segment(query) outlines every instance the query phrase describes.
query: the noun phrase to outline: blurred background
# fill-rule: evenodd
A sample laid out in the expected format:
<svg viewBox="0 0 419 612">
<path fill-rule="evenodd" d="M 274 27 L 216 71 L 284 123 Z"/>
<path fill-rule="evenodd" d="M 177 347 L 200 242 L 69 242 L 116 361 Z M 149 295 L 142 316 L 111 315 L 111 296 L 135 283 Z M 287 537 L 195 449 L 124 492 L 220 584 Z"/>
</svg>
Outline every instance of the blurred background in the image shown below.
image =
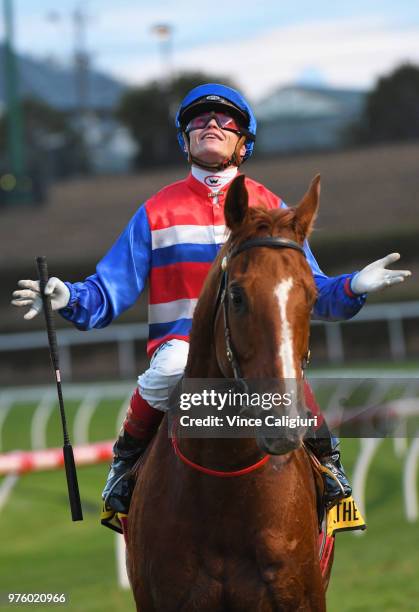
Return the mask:
<svg viewBox="0 0 419 612">
<path fill-rule="evenodd" d="M 26 321 L 8 302 L 19 278 L 36 278 L 35 256 L 47 255 L 50 274 L 74 282 L 90 274 L 141 203 L 165 185 L 185 176 L 188 170 L 177 144 L 173 118 L 180 100 L 191 87 L 211 80 L 239 88 L 252 104 L 259 123 L 254 157 L 242 169 L 291 204 L 298 202 L 315 172 L 322 175 L 321 207 L 311 246 L 322 269 L 330 275 L 351 272 L 395 250 L 402 254 L 401 266 L 414 272 L 410 281 L 373 296 L 354 321 L 312 325 L 310 377 L 321 379 L 332 372 L 336 378 L 384 377 L 398 382 L 399 391 L 390 393 L 399 413 L 416 415 L 419 371 L 419 7 L 408 0 L 337 3 L 300 1 L 290 5 L 266 0 L 262 9 L 248 0 L 198 8 L 189 0 L 156 0 L 152 4 L 139 0 L 62 0 L 59 5 L 51 0 L 0 0 L 0 453 L 58 447 L 61 442 L 43 320 Z M 100 491 L 107 472 L 105 463 L 80 468 L 79 478 L 86 521 L 71 525 L 62 470 L 34 471 L 23 476 L 19 467 L 3 467 L 0 459 L 0 509 L 2 537 L 0 591 L 65 591 L 74 610 L 133 610 L 115 554 L 115 539 L 98 525 Z M 365 536 L 339 535 L 334 573 L 329 591 L 329 610 L 418 610 L 418 568 L 417 437 L 402 437 L 378 442 L 343 440 L 345 462 L 355 479 L 370 528 Z M 76 446 L 113 439 L 138 375 L 146 366 L 146 294 L 134 307 L 107 329 L 81 333 L 56 316 L 70 432 Z M 336 390 L 323 398 L 325 409 L 337 401 Z M 410 413 L 404 402 L 414 400 Z"/>
</svg>

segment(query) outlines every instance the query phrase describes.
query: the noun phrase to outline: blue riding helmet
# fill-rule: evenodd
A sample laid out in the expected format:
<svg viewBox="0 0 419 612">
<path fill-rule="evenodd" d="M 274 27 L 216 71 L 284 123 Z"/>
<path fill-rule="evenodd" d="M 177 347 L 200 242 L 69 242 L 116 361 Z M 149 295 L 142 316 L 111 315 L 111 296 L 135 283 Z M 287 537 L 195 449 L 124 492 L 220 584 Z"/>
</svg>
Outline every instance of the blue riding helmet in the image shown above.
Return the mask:
<svg viewBox="0 0 419 612">
<path fill-rule="evenodd" d="M 229 87 L 219 84 L 209 83 L 193 88 L 186 96 L 180 104 L 175 120 L 177 131 L 178 142 L 183 152 L 185 152 L 184 130 L 189 120 L 195 115 L 206 110 L 227 109 L 237 118 L 240 124 L 244 126 L 243 133 L 246 137 L 246 152 L 244 156 L 243 161 L 249 158 L 252 154 L 256 135 L 257 123 L 256 119 L 251 108 L 242 95 L 237 91 Z"/>
</svg>

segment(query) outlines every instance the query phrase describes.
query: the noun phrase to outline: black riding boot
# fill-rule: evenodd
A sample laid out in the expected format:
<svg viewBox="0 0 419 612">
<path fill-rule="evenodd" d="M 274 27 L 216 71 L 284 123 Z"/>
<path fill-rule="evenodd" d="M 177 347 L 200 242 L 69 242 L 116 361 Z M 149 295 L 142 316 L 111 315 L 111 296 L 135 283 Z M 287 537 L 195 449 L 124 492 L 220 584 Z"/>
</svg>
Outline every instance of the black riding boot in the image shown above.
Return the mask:
<svg viewBox="0 0 419 612">
<path fill-rule="evenodd" d="M 338 449 L 339 439 L 332 435 L 325 420 L 312 437 L 305 439 L 305 442 L 310 449 L 323 466 L 327 468 L 332 475 L 323 472 L 325 487 L 324 497 L 325 505 L 330 508 L 343 499 L 349 497 L 353 492 L 340 460 L 340 453 Z"/>
<path fill-rule="evenodd" d="M 113 448 L 114 456 L 102 495 L 105 509 L 126 514 L 127 515 L 135 482 L 131 474 L 131 471 L 134 465 L 147 448 L 150 438 L 144 439 L 138 439 L 132 436 L 123 429 L 120 434 Z"/>
</svg>

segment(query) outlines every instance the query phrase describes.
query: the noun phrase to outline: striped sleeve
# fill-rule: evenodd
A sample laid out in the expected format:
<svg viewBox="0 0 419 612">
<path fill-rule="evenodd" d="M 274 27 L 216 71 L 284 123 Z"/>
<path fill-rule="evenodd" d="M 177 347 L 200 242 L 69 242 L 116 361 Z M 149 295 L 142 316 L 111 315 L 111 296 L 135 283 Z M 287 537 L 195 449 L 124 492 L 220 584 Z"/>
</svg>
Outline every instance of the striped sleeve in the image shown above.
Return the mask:
<svg viewBox="0 0 419 612">
<path fill-rule="evenodd" d="M 312 271 L 318 292 L 318 296 L 313 309 L 312 318 L 316 319 L 332 321 L 346 320 L 351 318 L 356 315 L 365 303 L 366 299 L 366 295 L 360 295 L 350 294 L 347 290 L 347 285 L 356 273 L 338 275 L 334 277 L 330 277 L 323 273 L 318 264 L 311 250 L 307 240 L 304 242 L 304 249 L 307 259 Z"/>
<path fill-rule="evenodd" d="M 72 284 L 66 283 L 70 290 L 70 301 L 67 307 L 59 311 L 64 318 L 74 323 L 76 327 L 82 330 L 105 327 L 135 302 L 145 287 L 150 269 L 151 255 L 151 234 L 145 206 L 142 206 L 133 217 L 124 231 L 109 251 L 97 265 L 96 273 L 88 277 L 85 281 Z"/>
<path fill-rule="evenodd" d="M 320 268 L 318 263 L 311 250 L 308 241 L 304 241 L 304 250 L 308 262 L 312 271 L 318 293 L 318 297 L 313 309 L 312 316 L 313 319 L 333 321 L 346 320 L 355 316 L 365 303 L 367 295 L 354 295 L 348 288 L 355 273 L 345 274 L 332 277 L 327 276 Z M 287 207 L 285 203 L 281 201 L 280 207 Z"/>
</svg>

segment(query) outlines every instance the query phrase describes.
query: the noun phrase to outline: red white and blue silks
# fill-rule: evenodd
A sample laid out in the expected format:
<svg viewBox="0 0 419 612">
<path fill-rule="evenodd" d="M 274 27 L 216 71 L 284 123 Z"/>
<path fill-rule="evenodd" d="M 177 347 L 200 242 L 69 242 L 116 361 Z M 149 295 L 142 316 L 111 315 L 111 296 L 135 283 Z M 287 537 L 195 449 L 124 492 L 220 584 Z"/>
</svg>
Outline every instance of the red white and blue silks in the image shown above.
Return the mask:
<svg viewBox="0 0 419 612">
<path fill-rule="evenodd" d="M 148 353 L 150 357 L 159 345 L 173 338 L 188 340 L 194 310 L 206 276 L 218 252 L 226 238 L 226 233 L 223 208 L 228 185 L 219 192 L 216 204 L 213 191 L 190 174 L 187 178 L 167 186 L 141 206 L 111 249 L 97 265 L 96 272 L 80 283 L 66 283 L 70 291 L 69 305 L 60 311 L 61 315 L 82 330 L 105 327 L 123 312 L 134 304 L 149 280 L 149 330 Z M 340 320 L 352 318 L 364 304 L 366 296 L 354 296 L 347 288 L 347 279 L 351 279 L 354 273 L 331 277 L 322 273 L 306 241 L 304 249 L 316 283 L 318 296 L 313 312 L 313 319 Z M 279 198 L 263 186 L 250 178 L 246 178 L 250 206 L 264 206 L 270 209 L 285 205 Z"/>
</svg>

